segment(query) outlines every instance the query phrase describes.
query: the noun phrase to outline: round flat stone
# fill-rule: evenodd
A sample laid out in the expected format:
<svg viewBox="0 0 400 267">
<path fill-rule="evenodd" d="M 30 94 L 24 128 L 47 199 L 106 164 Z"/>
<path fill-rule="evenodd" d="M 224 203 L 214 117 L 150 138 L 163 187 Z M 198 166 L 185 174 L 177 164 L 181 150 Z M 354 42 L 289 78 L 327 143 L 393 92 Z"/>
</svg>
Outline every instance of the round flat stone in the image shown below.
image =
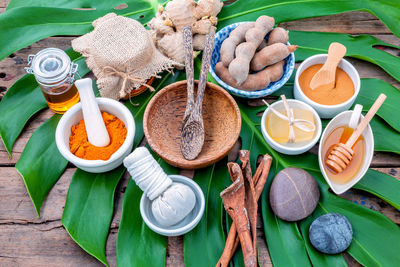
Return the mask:
<svg viewBox="0 0 400 267">
<path fill-rule="evenodd" d="M 312 245 L 318 250 L 324 253 L 331 254 L 335 254 L 340 253 L 346 250 L 349 246 L 352 240 L 353 232 L 352 227 L 350 223 L 346 217 L 340 214 L 334 213 L 329 213 L 324 215 L 323 215 L 314 220 L 310 227 L 309 232 L 309 238 Z"/>
<path fill-rule="evenodd" d="M 318 202 L 320 195 L 318 185 L 314 178 L 309 173 L 302 169 L 291 167 L 282 170 L 276 175 L 273 181 L 270 192 L 269 197 L 271 207 L 275 214 L 280 218 L 287 221 L 297 221 L 305 218 L 313 212 Z"/>
</svg>

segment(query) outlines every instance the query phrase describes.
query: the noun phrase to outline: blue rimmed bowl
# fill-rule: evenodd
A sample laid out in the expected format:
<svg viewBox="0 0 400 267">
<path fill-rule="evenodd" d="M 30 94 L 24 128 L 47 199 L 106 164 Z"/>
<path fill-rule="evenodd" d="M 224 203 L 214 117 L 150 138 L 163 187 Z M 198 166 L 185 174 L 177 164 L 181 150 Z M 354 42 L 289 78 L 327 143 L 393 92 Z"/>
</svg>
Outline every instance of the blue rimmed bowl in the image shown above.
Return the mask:
<svg viewBox="0 0 400 267">
<path fill-rule="evenodd" d="M 248 99 L 264 97 L 271 94 L 276 91 L 284 85 L 289 79 L 294 69 L 295 61 L 295 57 L 293 52 L 286 58 L 286 62 L 284 66 L 284 73 L 280 80 L 275 82 L 271 82 L 267 87 L 261 90 L 251 91 L 246 91 L 235 88 L 229 85 L 220 79 L 215 72 L 215 66 L 220 60 L 220 49 L 223 41 L 229 36 L 230 32 L 240 25 L 247 22 L 239 22 L 227 26 L 218 31 L 215 35 L 214 49 L 213 50 L 210 67 L 209 71 L 215 80 L 224 88 L 232 94 L 244 98 L 250 98 Z M 268 40 L 268 34 L 264 39 Z M 289 41 L 286 45 L 290 45 Z"/>
</svg>

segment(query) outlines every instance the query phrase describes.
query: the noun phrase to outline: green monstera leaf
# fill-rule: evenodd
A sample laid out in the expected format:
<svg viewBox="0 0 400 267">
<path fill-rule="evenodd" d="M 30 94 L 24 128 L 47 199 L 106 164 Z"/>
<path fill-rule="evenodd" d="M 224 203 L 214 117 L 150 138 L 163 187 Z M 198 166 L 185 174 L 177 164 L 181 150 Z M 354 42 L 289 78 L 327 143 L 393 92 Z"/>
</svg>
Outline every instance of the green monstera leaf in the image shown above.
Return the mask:
<svg viewBox="0 0 400 267">
<path fill-rule="evenodd" d="M 305 154 L 300 157 L 286 156 L 273 151 L 265 142 L 260 131 L 260 117 L 256 115 L 265 107 L 251 107 L 238 98 L 242 116 L 242 149 L 250 149 L 253 170 L 258 155 L 268 153 L 274 158 L 269 179 L 260 201 L 266 239 L 273 264 L 277 266 L 345 266 L 345 261 L 341 255 L 323 255 L 315 251 L 307 239 L 309 225 L 315 217 L 328 212 L 340 212 L 349 218 L 354 228 L 354 240 L 348 251 L 357 261 L 366 266 L 387 265 L 399 261 L 399 228 L 383 215 L 339 198 L 331 193 L 321 175 L 314 154 Z M 0 15 L 0 59 L 38 40 L 55 35 L 80 35 L 92 30 L 92 21 L 110 12 L 136 19 L 144 24 L 155 14 L 159 3 L 163 4 L 167 1 L 146 0 L 112 1 L 77 0 L 67 1 L 45 0 L 11 0 L 6 11 Z M 105 246 L 113 212 L 115 190 L 124 172 L 124 168 L 120 167 L 110 173 L 98 175 L 77 170 L 71 182 L 62 221 L 64 226 L 71 236 L 83 249 L 106 265 Z M 219 15 L 218 28 L 240 21 L 254 21 L 258 16 L 266 14 L 275 17 L 277 23 L 311 17 L 322 16 L 357 10 L 367 11 L 377 16 L 395 35 L 399 36 L 400 6 L 397 1 L 351 0 L 271 1 L 257 0 L 251 1 L 239 0 L 224 7 Z M 223 249 L 225 232 L 223 227 L 231 223 L 224 214 L 218 192 L 230 184 L 224 160 L 212 166 L 195 173 L 195 178 L 206 195 L 206 207 L 205 216 L 197 227 L 184 237 L 185 263 L 189 266 L 214 265 Z M 117 240 L 117 265 L 122 266 L 152 265 L 165 266 L 166 239 L 152 232 L 141 219 L 138 204 L 142 193 L 131 180 L 125 192 L 121 223 Z M 45 197 L 62 173 L 67 163 L 59 154 L 52 139 L 59 115 L 55 115 L 35 131 L 16 166 L 23 178 L 38 214 Z M 289 166 L 295 166 L 307 170 L 317 179 L 321 192 L 321 199 L 313 215 L 299 223 L 289 223 L 279 220 L 272 212 L 268 204 L 268 191 L 274 176 L 279 170 Z M 399 48 L 368 35 L 352 36 L 346 34 L 290 31 L 290 41 L 299 45 L 295 60 L 300 61 L 313 54 L 326 53 L 329 43 L 335 39 L 348 47 L 347 56 L 370 62 L 380 67 L 395 79 L 400 80 L 399 58 L 373 47 L 377 45 Z M 0 136 L 9 153 L 14 143 L 30 118 L 47 106 L 34 77 L 26 75 L 16 82 L 8 91 L 0 103 Z M 376 95 L 383 92 L 389 97 L 371 123 L 375 137 L 375 150 L 400 153 L 400 120 L 392 113 L 398 110 L 399 92 L 388 83 L 375 79 L 362 79 L 362 91 L 357 99 L 367 111 Z M 400 208 L 400 182 L 387 175 L 370 169 L 364 178 L 355 187 L 375 195 L 396 207 Z M 154 93 L 147 92 L 131 100 L 139 105 L 125 103 L 134 116 L 136 124 L 135 148 L 144 137 L 142 122 L 144 111 Z M 158 89 L 186 77 L 179 71 L 174 75 L 164 73 L 153 86 Z M 89 72 L 83 58 L 69 48 L 68 55 L 78 63 L 81 77 Z M 283 93 L 292 97 L 293 78 L 274 96 Z M 48 159 L 60 158 L 57 165 L 49 166 Z M 242 265 L 239 251 L 234 258 L 234 262 Z M 176 173 L 160 160 L 163 167 L 170 173 Z M 196 60 L 197 73 L 201 61 Z M 127 4 L 120 9 L 114 8 L 122 4 Z"/>
</svg>

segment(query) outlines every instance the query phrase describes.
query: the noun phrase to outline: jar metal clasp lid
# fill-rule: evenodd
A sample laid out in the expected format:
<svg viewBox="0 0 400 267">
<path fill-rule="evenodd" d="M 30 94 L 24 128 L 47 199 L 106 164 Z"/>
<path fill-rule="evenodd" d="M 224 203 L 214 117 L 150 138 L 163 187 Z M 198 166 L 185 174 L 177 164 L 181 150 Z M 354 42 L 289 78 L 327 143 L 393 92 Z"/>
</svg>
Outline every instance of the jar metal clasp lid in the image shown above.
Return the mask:
<svg viewBox="0 0 400 267">
<path fill-rule="evenodd" d="M 70 69 L 68 75 L 67 82 L 71 84 L 74 82 L 74 76 L 76 73 L 81 80 L 81 77 L 77 71 L 78 69 L 78 64 L 73 62 L 71 62 L 70 65 Z M 34 54 L 29 54 L 27 58 L 28 63 L 28 67 L 24 67 L 24 70 L 29 74 L 35 74 L 34 69 L 33 71 L 31 64 L 32 66 L 33 59 L 34 59 L 36 55 Z"/>
</svg>

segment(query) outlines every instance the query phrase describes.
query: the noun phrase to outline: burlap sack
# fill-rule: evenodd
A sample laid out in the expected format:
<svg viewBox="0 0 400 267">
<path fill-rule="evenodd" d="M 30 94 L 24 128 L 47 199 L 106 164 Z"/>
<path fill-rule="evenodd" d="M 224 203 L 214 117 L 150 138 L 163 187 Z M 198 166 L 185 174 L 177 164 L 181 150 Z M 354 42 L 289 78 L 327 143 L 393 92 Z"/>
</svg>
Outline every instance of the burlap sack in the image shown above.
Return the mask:
<svg viewBox="0 0 400 267">
<path fill-rule="evenodd" d="M 132 89 L 136 89 L 145 84 L 146 80 L 165 70 L 169 70 L 179 64 L 169 59 L 160 53 L 155 47 L 150 34 L 140 23 L 133 19 L 118 16 L 114 13 L 110 13 L 92 22 L 95 30 L 72 41 L 72 46 L 74 50 L 81 53 L 86 59 L 87 64 L 97 78 L 97 84 L 100 90 L 101 96 L 118 100 L 118 99 L 126 96 Z"/>
</svg>

